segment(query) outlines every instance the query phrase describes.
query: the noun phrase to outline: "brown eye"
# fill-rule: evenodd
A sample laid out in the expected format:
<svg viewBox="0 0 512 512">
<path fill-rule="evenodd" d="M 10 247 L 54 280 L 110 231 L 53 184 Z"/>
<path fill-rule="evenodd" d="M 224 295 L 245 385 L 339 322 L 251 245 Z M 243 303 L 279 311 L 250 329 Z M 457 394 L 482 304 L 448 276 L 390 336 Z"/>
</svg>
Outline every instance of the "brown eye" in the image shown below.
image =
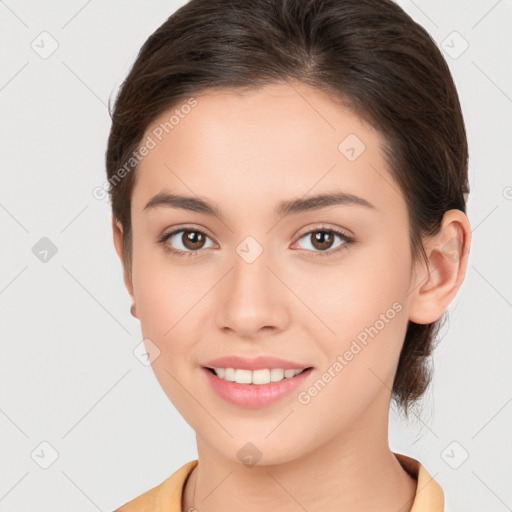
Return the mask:
<svg viewBox="0 0 512 512">
<path fill-rule="evenodd" d="M 302 236 L 300 239 L 310 240 L 311 250 L 315 256 L 326 256 L 335 254 L 346 249 L 354 240 L 352 237 L 336 229 L 330 228 L 322 228 L 310 231 Z M 341 243 L 336 246 L 335 241 L 336 237 L 340 239 Z"/>
<path fill-rule="evenodd" d="M 184 230 L 181 237 L 181 241 L 186 248 L 190 250 L 196 250 L 200 249 L 204 246 L 205 240 L 205 235 L 200 232 L 196 231 L 188 230 Z"/>
<path fill-rule="evenodd" d="M 197 229 L 180 229 L 164 235 L 159 239 L 159 242 L 163 243 L 165 249 L 179 256 L 190 256 L 199 254 L 202 249 L 206 247 L 206 243 L 209 238 L 205 233 Z"/>
<path fill-rule="evenodd" d="M 333 243 L 334 239 L 334 235 L 332 232 L 324 231 L 316 231 L 311 233 L 312 245 L 316 248 L 320 250 L 325 250 L 330 249 Z"/>
</svg>

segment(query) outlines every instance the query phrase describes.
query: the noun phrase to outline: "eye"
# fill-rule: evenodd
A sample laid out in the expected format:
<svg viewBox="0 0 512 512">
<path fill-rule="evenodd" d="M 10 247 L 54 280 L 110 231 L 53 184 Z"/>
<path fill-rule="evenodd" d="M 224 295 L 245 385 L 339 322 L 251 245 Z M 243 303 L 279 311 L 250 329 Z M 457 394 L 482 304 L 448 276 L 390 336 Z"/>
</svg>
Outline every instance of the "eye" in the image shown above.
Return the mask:
<svg viewBox="0 0 512 512">
<path fill-rule="evenodd" d="M 163 244 L 165 250 L 179 256 L 194 256 L 198 255 L 201 249 L 205 248 L 205 241 L 210 238 L 201 230 L 193 228 L 183 228 L 169 233 L 165 233 L 159 238 L 158 242 Z"/>
<path fill-rule="evenodd" d="M 326 256 L 341 252 L 347 249 L 349 245 L 355 242 L 354 238 L 337 229 L 324 227 L 323 226 L 313 230 L 312 230 L 301 236 L 299 240 L 306 239 L 311 240 L 310 246 L 311 246 L 315 256 Z M 339 245 L 332 249 L 333 244 L 336 237 L 343 241 Z"/>
<path fill-rule="evenodd" d="M 201 230 L 194 228 L 181 228 L 162 235 L 157 241 L 163 244 L 164 250 L 180 257 L 184 256 L 189 257 L 199 255 L 202 249 L 210 247 L 214 245 L 207 246 L 206 241 L 211 239 Z M 332 255 L 347 249 L 349 245 L 355 242 L 354 238 L 339 230 L 322 226 L 316 229 L 310 231 L 301 236 L 299 240 L 306 239 L 311 239 L 310 247 L 313 249 L 306 248 L 306 250 L 312 250 L 315 256 L 325 256 Z M 337 237 L 342 242 L 332 250 L 333 243 Z"/>
</svg>

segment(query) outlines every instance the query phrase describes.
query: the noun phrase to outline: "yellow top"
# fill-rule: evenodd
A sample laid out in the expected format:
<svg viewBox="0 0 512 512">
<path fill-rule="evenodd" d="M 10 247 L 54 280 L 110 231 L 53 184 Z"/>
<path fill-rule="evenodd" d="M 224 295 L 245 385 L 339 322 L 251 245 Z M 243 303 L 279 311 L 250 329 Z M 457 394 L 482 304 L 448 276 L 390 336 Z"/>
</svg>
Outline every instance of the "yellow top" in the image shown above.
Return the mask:
<svg viewBox="0 0 512 512">
<path fill-rule="evenodd" d="M 198 463 L 197 459 L 185 464 L 163 482 L 123 505 L 113 512 L 188 512 L 181 510 L 182 493 L 186 480 Z M 417 482 L 417 487 L 415 499 L 410 512 L 444 512 L 444 495 L 440 486 L 418 461 L 405 455 L 394 453 L 402 466 Z"/>
</svg>

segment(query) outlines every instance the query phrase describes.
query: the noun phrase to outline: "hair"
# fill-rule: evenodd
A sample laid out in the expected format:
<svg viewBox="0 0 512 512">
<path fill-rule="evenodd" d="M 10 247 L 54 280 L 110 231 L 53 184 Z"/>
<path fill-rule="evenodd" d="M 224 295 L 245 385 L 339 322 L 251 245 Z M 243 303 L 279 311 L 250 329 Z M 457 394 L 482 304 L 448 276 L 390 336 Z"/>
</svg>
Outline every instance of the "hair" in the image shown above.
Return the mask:
<svg viewBox="0 0 512 512">
<path fill-rule="evenodd" d="M 420 254 L 429 265 L 421 237 L 438 234 L 445 211 L 456 208 L 466 213 L 468 151 L 465 127 L 457 92 L 448 65 L 428 32 L 390 0 L 191 0 L 172 14 L 145 42 L 118 92 L 113 111 L 109 108 L 112 124 L 106 151 L 106 167 L 113 217 L 122 224 L 125 271 L 131 274 L 132 240 L 130 203 L 136 176 L 138 148 L 150 124 L 159 116 L 186 99 L 214 89 L 253 90 L 275 83 L 300 82 L 327 93 L 348 107 L 382 134 L 386 145 L 382 148 L 393 178 L 404 195 L 408 210 L 411 253 L 415 262 Z M 432 324 L 419 324 L 409 321 L 394 380 L 391 397 L 407 417 L 409 408 L 424 394 L 430 383 L 432 374 L 429 358 L 446 312 Z"/>
</svg>

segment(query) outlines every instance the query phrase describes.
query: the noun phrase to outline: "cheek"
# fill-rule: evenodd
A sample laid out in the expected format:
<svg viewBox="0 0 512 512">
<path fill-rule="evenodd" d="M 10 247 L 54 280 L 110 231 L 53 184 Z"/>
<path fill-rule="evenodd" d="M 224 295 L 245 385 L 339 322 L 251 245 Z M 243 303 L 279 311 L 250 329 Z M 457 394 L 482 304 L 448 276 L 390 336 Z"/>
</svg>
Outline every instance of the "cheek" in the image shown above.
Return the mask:
<svg viewBox="0 0 512 512">
<path fill-rule="evenodd" d="M 364 338 L 365 329 L 377 323 L 377 327 L 381 327 L 380 317 L 384 314 L 384 320 L 391 320 L 381 332 L 388 331 L 394 340 L 393 329 L 390 325 L 404 322 L 403 315 L 395 315 L 400 310 L 405 309 L 405 300 L 409 284 L 410 261 L 406 250 L 401 253 L 399 248 L 380 243 L 361 250 L 342 261 L 338 265 L 318 266 L 309 265 L 301 269 L 300 279 L 294 279 L 293 288 L 297 295 L 303 299 L 305 305 L 312 314 L 305 315 L 307 324 L 317 335 L 318 340 L 332 340 L 326 344 L 326 348 L 333 342 L 338 350 L 344 343 L 362 333 Z"/>
<path fill-rule="evenodd" d="M 180 372 L 186 362 L 193 357 L 195 344 L 199 342 L 205 314 L 213 308 L 211 291 L 218 277 L 212 275 L 211 266 L 198 264 L 189 265 L 173 259 L 160 248 L 154 249 L 144 248 L 142 243 L 134 253 L 133 277 L 135 301 L 143 335 L 157 345 L 161 353 L 159 359 L 154 362 L 155 372 L 160 364 Z"/>
<path fill-rule="evenodd" d="M 338 356 L 342 356 L 343 371 L 330 370 L 338 375 L 328 387 L 332 390 L 337 388 L 340 393 L 356 393 L 369 399 L 385 382 L 391 387 L 408 323 L 406 300 L 409 283 L 410 260 L 406 239 L 400 244 L 382 243 L 364 251 L 360 251 L 354 259 L 336 267 L 332 266 L 321 272 L 315 271 L 315 277 L 304 275 L 303 287 L 298 294 L 307 298 L 307 303 L 315 314 L 305 325 L 309 328 L 312 339 L 316 339 L 327 356 L 326 370 L 337 361 Z"/>
<path fill-rule="evenodd" d="M 397 282 L 392 280 L 379 286 L 375 283 L 370 287 L 364 279 L 358 283 L 357 274 L 351 274 L 350 279 L 345 280 L 345 288 L 336 293 L 336 300 L 324 302 L 322 311 L 318 310 L 318 314 L 336 334 L 328 333 L 318 321 L 315 328 L 317 342 L 326 356 L 311 387 L 303 389 L 300 403 L 305 415 L 310 418 L 330 418 L 329 426 L 322 427 L 334 433 L 344 429 L 364 413 L 378 396 L 383 399 L 384 395 L 390 394 L 407 325 L 407 313 L 402 301 L 396 299 L 400 297 L 400 287 L 391 285 Z M 311 300 L 317 299 L 310 295 Z"/>
<path fill-rule="evenodd" d="M 208 288 L 208 279 L 198 273 L 194 273 L 191 280 L 191 272 L 179 265 L 174 265 L 156 253 L 151 254 L 140 250 L 134 260 L 133 275 L 135 299 L 143 337 L 157 347 L 157 356 L 151 364 L 154 373 L 160 385 L 174 405 L 187 420 L 194 409 L 194 405 L 185 389 L 189 389 L 194 382 L 190 373 L 193 366 L 192 358 L 195 353 L 195 346 L 198 342 L 197 327 L 200 323 L 197 316 L 205 306 Z M 146 348 L 151 353 L 146 340 Z"/>
<path fill-rule="evenodd" d="M 160 244 L 153 243 L 144 236 L 135 237 L 132 275 L 135 299 L 137 304 L 137 312 L 142 324 L 146 328 L 147 334 L 152 334 L 161 337 L 171 329 L 186 312 L 190 307 L 189 303 L 197 296 L 201 281 L 201 276 L 194 273 L 194 280 L 190 279 L 191 271 L 176 259 L 172 260 Z"/>
</svg>

